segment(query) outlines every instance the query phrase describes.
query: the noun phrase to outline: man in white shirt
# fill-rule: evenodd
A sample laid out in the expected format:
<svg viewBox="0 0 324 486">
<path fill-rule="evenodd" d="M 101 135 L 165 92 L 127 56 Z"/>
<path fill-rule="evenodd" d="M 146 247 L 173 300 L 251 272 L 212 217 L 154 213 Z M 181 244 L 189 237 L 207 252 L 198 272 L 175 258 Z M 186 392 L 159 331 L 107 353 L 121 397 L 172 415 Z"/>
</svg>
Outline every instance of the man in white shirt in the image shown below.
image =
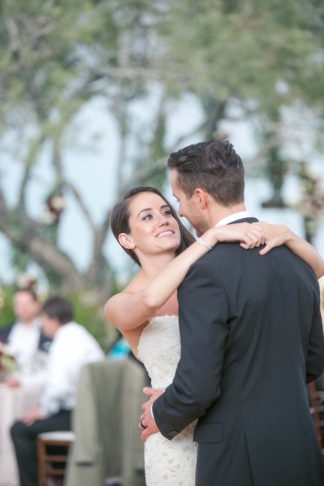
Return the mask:
<svg viewBox="0 0 324 486">
<path fill-rule="evenodd" d="M 40 369 L 46 361 L 47 354 L 52 340 L 42 334 L 42 329 L 40 317 L 38 316 L 40 309 L 36 294 L 30 289 L 21 289 L 14 293 L 13 304 L 14 311 L 17 318 L 16 322 L 12 325 L 6 326 L 0 330 L 0 340 L 7 343 L 9 352 L 15 357 L 20 370 L 14 375 L 9 375 L 6 380 L 7 384 L 13 388 L 25 383 L 24 378 L 31 378 L 40 371 Z M 36 379 L 35 384 L 38 384 Z"/>
<path fill-rule="evenodd" d="M 11 434 L 16 454 L 21 486 L 34 486 L 38 485 L 37 470 L 37 437 L 40 432 L 71 430 L 71 412 L 75 405 L 78 380 L 82 367 L 87 363 L 102 360 L 104 356 L 103 352 L 93 337 L 81 326 L 73 321 L 73 312 L 70 303 L 62 297 L 53 297 L 42 306 L 42 324 L 44 333 L 53 339 L 53 343 L 50 349 L 47 367 L 46 380 L 43 393 L 39 402 L 39 408 L 28 413 L 19 421 L 15 422 L 11 429 Z"/>
</svg>

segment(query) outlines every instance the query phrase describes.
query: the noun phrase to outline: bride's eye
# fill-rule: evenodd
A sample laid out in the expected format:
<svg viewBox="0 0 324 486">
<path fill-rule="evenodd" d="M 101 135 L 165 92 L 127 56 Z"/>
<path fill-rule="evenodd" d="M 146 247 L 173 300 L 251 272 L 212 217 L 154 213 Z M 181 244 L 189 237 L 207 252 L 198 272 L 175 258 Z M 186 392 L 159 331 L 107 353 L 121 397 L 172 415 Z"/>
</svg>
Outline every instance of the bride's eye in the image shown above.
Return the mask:
<svg viewBox="0 0 324 486">
<path fill-rule="evenodd" d="M 163 214 L 165 215 L 163 216 L 172 216 L 172 214 L 171 209 L 166 209 Z"/>
<path fill-rule="evenodd" d="M 149 213 L 147 214 L 144 216 L 143 216 L 142 220 L 145 221 L 151 220 L 152 218 L 152 214 Z"/>
</svg>

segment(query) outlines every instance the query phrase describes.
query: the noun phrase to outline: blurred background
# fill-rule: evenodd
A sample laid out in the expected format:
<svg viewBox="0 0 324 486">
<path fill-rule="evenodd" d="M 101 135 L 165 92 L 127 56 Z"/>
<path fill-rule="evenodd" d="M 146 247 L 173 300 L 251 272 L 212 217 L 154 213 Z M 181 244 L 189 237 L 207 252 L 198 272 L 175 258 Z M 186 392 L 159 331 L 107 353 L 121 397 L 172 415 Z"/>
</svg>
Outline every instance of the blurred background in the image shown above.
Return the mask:
<svg viewBox="0 0 324 486">
<path fill-rule="evenodd" d="M 172 200 L 167 180 L 166 165 L 168 153 L 192 143 L 219 138 L 230 138 L 247 168 L 246 200 L 248 209 L 260 219 L 285 224 L 312 243 L 324 257 L 324 6 L 322 0 L 179 0 L 27 0 L 2 0 L 0 8 L 0 325 L 13 319 L 11 300 L 13 289 L 35 283 L 35 291 L 44 296 L 60 292 L 74 303 L 77 321 L 85 325 L 107 351 L 116 337 L 112 328 L 103 321 L 103 305 L 109 296 L 122 287 L 136 270 L 113 240 L 109 227 L 111 210 L 115 202 L 133 185 L 153 185 L 159 187 Z"/>
</svg>

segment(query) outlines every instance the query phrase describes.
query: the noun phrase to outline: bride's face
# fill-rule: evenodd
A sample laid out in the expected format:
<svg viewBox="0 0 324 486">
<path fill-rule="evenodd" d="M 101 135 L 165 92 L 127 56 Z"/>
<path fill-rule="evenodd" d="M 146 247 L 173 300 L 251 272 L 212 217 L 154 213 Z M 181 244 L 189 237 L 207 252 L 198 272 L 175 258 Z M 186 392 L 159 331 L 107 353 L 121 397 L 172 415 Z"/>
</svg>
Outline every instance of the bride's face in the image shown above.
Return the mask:
<svg viewBox="0 0 324 486">
<path fill-rule="evenodd" d="M 157 254 L 171 251 L 175 252 L 180 243 L 180 233 L 177 221 L 173 216 L 169 205 L 157 194 L 148 192 L 143 192 L 134 197 L 129 204 L 129 212 L 130 216 L 129 220 L 130 234 L 124 236 L 120 241 L 122 245 L 135 251 L 139 258 L 143 255 Z"/>
</svg>

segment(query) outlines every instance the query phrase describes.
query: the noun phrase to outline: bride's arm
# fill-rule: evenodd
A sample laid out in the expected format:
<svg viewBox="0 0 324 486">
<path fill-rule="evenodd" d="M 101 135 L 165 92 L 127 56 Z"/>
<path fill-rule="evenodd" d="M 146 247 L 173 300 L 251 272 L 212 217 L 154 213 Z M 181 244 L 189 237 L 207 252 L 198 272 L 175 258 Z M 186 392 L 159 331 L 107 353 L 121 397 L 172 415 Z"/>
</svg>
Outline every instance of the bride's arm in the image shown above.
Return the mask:
<svg viewBox="0 0 324 486">
<path fill-rule="evenodd" d="M 319 278 L 324 275 L 324 261 L 314 247 L 303 239 L 295 234 L 290 229 L 283 225 L 276 225 L 260 222 L 265 234 L 267 242 L 265 247 L 260 252 L 261 256 L 267 253 L 273 248 L 284 244 L 292 251 L 306 262 L 313 270 L 318 279 Z"/>
<path fill-rule="evenodd" d="M 157 311 L 172 295 L 182 282 L 192 264 L 205 254 L 213 246 L 218 242 L 231 241 L 240 241 L 245 248 L 252 248 L 264 243 L 264 236 L 260 225 L 253 225 L 246 223 L 240 223 L 210 229 L 203 234 L 199 243 L 199 239 L 174 259 L 162 270 L 149 283 L 143 290 L 135 292 L 126 290 L 110 298 L 105 305 L 105 315 L 108 321 L 116 327 L 122 332 L 128 331 L 138 327 L 149 318 L 155 315 Z"/>
</svg>

